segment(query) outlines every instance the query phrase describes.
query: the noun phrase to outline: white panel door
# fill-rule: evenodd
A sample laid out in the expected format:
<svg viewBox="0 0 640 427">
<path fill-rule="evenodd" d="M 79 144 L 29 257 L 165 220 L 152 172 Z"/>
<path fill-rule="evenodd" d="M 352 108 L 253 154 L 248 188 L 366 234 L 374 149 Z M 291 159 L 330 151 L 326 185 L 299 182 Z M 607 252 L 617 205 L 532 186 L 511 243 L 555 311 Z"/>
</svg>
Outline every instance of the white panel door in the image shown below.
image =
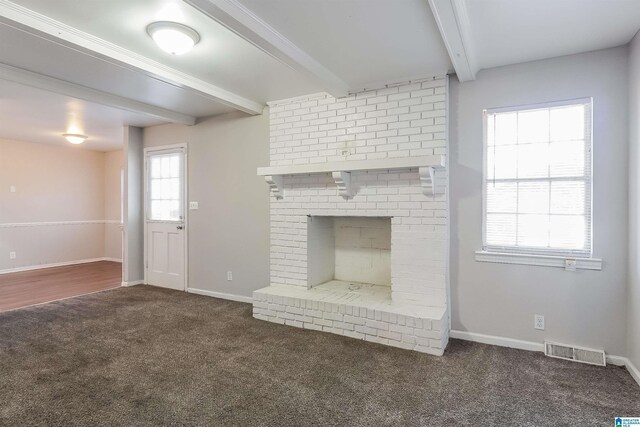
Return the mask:
<svg viewBox="0 0 640 427">
<path fill-rule="evenodd" d="M 146 282 L 151 285 L 180 290 L 185 290 L 185 206 L 185 161 L 184 148 L 153 151 L 147 151 L 145 160 L 146 174 L 145 186 L 146 192 L 145 214 L 146 228 Z"/>
</svg>

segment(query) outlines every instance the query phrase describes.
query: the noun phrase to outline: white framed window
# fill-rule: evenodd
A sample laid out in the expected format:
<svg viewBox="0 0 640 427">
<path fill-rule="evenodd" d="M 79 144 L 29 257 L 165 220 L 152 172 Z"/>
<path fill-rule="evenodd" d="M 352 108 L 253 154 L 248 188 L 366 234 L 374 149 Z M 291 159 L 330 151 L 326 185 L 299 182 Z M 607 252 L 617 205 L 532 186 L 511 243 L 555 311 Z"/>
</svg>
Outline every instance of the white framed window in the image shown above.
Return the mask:
<svg viewBox="0 0 640 427">
<path fill-rule="evenodd" d="M 502 263 L 507 255 L 531 256 L 547 260 L 553 258 L 592 258 L 592 99 L 583 99 L 487 110 L 483 111 L 484 123 L 483 229 L 483 254 L 500 253 Z"/>
</svg>

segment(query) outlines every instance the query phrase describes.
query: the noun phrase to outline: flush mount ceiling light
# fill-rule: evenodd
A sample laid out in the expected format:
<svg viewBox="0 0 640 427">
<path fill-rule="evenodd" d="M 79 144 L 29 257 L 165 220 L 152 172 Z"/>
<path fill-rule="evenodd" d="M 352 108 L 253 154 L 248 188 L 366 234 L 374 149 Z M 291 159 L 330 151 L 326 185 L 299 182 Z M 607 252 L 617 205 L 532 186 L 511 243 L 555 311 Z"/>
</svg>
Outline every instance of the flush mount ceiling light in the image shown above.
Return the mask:
<svg viewBox="0 0 640 427">
<path fill-rule="evenodd" d="M 173 22 L 165 21 L 154 22 L 147 26 L 147 32 L 160 48 L 173 55 L 180 55 L 189 51 L 199 42 L 200 38 L 199 34 L 193 29 L 185 25 Z"/>
<path fill-rule="evenodd" d="M 61 135 L 66 138 L 68 142 L 72 143 L 73 144 L 80 144 L 84 142 L 88 137 L 84 135 L 79 134 L 75 134 L 65 133 L 65 134 Z"/>
</svg>

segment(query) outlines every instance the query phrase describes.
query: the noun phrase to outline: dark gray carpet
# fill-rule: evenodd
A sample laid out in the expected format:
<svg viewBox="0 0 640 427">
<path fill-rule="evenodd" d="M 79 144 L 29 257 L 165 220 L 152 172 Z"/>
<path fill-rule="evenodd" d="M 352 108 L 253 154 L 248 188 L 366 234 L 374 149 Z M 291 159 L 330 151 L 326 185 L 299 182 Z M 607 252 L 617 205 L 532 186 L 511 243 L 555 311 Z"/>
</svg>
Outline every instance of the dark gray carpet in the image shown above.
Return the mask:
<svg viewBox="0 0 640 427">
<path fill-rule="evenodd" d="M 467 425 L 479 426 L 498 425 L 554 426 L 559 425 L 613 425 L 614 416 L 640 416 L 640 389 L 623 367 L 600 368 L 546 358 L 541 354 L 452 340 L 444 357 L 436 357 L 332 335 L 272 324 L 252 319 L 250 305 L 155 288 L 140 286 L 110 291 L 0 314 L 0 424 L 5 425 L 208 425 L 294 426 Z"/>
</svg>

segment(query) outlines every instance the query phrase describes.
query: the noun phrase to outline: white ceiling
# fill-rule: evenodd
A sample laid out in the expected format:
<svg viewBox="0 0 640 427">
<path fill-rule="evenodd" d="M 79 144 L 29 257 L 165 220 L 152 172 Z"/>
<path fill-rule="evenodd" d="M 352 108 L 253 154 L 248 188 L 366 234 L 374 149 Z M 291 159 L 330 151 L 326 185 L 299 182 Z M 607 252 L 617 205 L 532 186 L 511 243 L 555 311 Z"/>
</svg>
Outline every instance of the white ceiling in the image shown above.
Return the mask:
<svg viewBox="0 0 640 427">
<path fill-rule="evenodd" d="M 472 46 L 480 69 L 524 62 L 596 50 L 623 45 L 629 42 L 640 28 L 640 0 L 465 0 L 471 29 L 470 33 Z"/>
<path fill-rule="evenodd" d="M 353 0 L 331 1 L 305 0 L 239 0 L 248 8 L 348 83 L 351 89 L 360 89 L 372 85 L 382 85 L 411 79 L 441 75 L 452 69 L 451 63 L 430 9 L 427 0 Z"/>
<path fill-rule="evenodd" d="M 0 137 L 62 144 L 60 135 L 68 124 L 70 111 L 83 111 L 80 125 L 91 138 L 87 148 L 111 150 L 122 132 L 113 130 L 125 123 L 141 126 L 168 121 L 191 123 L 197 118 L 225 113 L 237 109 L 254 114 L 268 101 L 344 87 L 352 91 L 455 71 L 467 63 L 469 79 L 480 69 L 600 49 L 626 44 L 640 27 L 640 0 L 165 0 L 13 0 L 0 0 Z M 172 20 L 191 26 L 200 33 L 202 40 L 189 54 L 175 57 L 159 50 L 145 32 L 146 25 L 157 20 Z M 23 87 L 3 80 L 3 63 L 74 85 L 83 101 Z M 256 47 L 256 34 L 276 50 Z M 86 89 L 100 92 L 95 96 L 81 96 Z M 125 101 L 106 102 L 109 95 Z M 282 46 L 293 48 L 282 57 Z M 57 87 L 52 92 L 70 94 Z M 188 4 L 195 4 L 209 16 Z"/>
<path fill-rule="evenodd" d="M 71 146 L 61 135 L 65 133 L 78 133 L 88 135 L 89 139 L 76 147 L 86 149 L 101 151 L 110 151 L 123 148 L 123 125 L 130 125 L 144 127 L 162 123 L 161 120 L 136 113 L 128 112 L 13 83 L 0 80 L 0 139 L 19 140 L 31 142 Z"/>
<path fill-rule="evenodd" d="M 174 84 L 152 77 L 147 74 L 95 56 L 85 54 L 62 44 L 54 43 L 46 39 L 0 23 L 0 38 L 2 45 L 0 52 L 0 62 L 45 75 L 104 91 L 198 117 L 213 115 L 233 111 L 233 108 L 217 103 L 212 102 L 192 91 L 186 90 Z"/>
<path fill-rule="evenodd" d="M 269 100 L 294 96 L 306 93 L 317 92 L 321 88 L 312 84 L 293 70 L 260 50 L 180 0 L 114 0 L 90 1 L 68 0 L 20 0 L 18 4 L 75 28 L 164 64 L 189 75 L 207 81 L 245 97 L 264 103 Z M 201 36 L 200 42 L 187 55 L 173 56 L 159 49 L 145 31 L 148 24 L 161 19 L 183 23 L 195 29 Z"/>
</svg>

